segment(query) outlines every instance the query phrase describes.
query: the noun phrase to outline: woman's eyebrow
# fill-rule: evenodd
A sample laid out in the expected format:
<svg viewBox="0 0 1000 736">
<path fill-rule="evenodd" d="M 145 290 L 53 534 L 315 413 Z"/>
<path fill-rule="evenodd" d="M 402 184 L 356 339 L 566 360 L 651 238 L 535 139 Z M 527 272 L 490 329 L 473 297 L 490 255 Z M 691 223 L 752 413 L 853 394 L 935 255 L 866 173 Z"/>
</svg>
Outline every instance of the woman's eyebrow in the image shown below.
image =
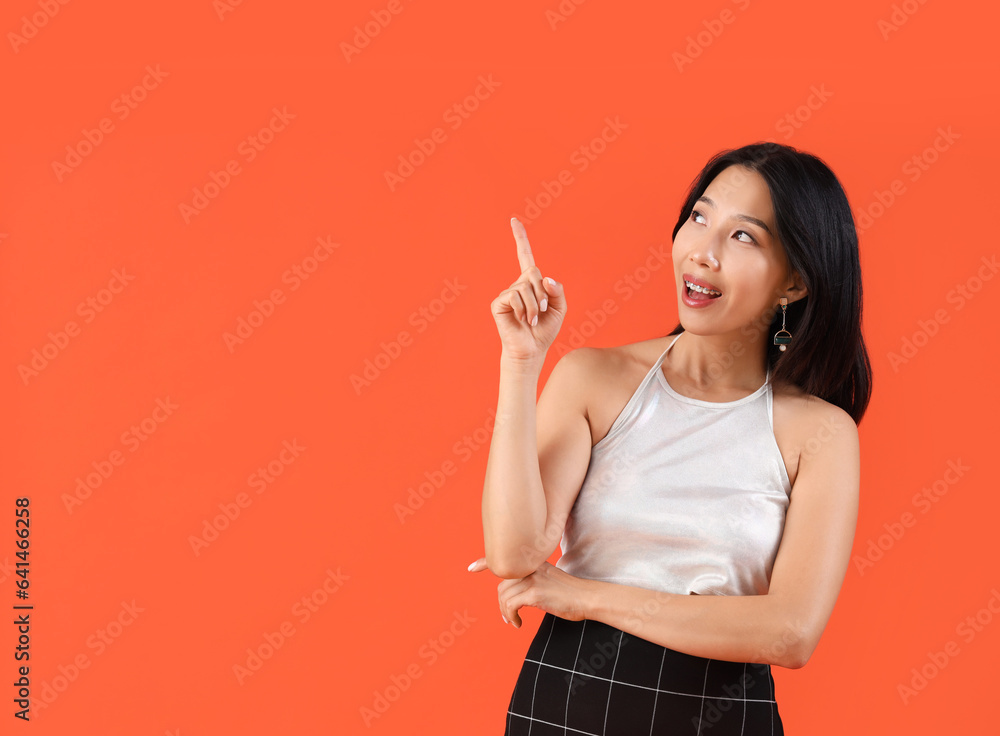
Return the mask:
<svg viewBox="0 0 1000 736">
<path fill-rule="evenodd" d="M 768 235 L 774 237 L 769 227 L 762 221 L 757 218 L 744 214 L 738 214 L 734 216 L 739 220 L 748 222 L 757 226 L 764 230 Z M 711 199 L 703 195 L 696 202 L 704 202 L 713 208 L 717 208 L 716 203 Z"/>
</svg>

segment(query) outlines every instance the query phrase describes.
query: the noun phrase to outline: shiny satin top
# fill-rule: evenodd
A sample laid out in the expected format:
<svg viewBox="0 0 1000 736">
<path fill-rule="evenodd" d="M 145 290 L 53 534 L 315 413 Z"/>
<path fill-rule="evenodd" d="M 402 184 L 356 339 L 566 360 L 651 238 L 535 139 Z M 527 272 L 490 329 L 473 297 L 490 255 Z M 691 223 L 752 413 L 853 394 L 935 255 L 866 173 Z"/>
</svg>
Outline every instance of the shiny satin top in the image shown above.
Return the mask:
<svg viewBox="0 0 1000 736">
<path fill-rule="evenodd" d="M 674 337 L 646 375 L 605 436 L 592 449 L 590 465 L 564 529 L 557 567 L 575 576 L 679 594 L 751 595 L 767 593 L 792 488 L 773 432 L 770 369 L 764 384 L 750 395 L 730 402 L 709 402 L 680 395 L 669 386 L 660 365 L 683 332 Z"/>
</svg>

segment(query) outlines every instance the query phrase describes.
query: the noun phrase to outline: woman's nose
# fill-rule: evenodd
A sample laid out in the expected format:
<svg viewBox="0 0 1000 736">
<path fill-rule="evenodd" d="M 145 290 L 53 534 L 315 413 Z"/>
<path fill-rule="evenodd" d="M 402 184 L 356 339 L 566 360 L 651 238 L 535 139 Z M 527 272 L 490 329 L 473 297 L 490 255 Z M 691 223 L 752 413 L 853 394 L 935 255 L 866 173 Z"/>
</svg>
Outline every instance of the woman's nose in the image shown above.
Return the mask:
<svg viewBox="0 0 1000 736">
<path fill-rule="evenodd" d="M 691 253 L 692 260 L 697 263 L 705 266 L 714 270 L 719 268 L 720 264 L 718 260 L 715 257 L 711 250 L 707 249 L 697 249 Z"/>
</svg>

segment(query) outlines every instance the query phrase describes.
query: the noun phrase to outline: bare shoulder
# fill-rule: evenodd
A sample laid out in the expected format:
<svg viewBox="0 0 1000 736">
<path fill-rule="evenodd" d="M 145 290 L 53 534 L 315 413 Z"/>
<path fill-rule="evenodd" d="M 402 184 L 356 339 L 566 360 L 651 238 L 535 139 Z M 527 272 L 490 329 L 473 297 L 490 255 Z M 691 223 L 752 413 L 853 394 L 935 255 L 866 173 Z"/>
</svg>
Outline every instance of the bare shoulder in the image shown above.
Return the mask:
<svg viewBox="0 0 1000 736">
<path fill-rule="evenodd" d="M 599 380 L 611 374 L 618 374 L 621 369 L 643 362 L 648 351 L 643 349 L 658 340 L 654 339 L 618 346 L 597 347 L 589 346 L 575 348 L 563 356 L 560 360 L 571 362 L 593 380 Z M 653 364 L 651 360 L 646 370 Z M 657 357 L 654 353 L 652 361 Z"/>
<path fill-rule="evenodd" d="M 667 344 L 665 338 L 653 338 L 619 346 L 577 348 L 562 356 L 560 363 L 564 362 L 584 400 L 585 414 L 590 425 L 593 445 L 606 436 L 613 424 Z"/>
<path fill-rule="evenodd" d="M 773 392 L 773 424 L 775 437 L 782 451 L 790 479 L 793 485 L 803 462 L 810 457 L 833 452 L 841 463 L 854 463 L 858 459 L 858 435 L 857 426 L 850 414 L 840 407 L 823 399 L 805 392 L 796 385 L 775 385 Z"/>
<path fill-rule="evenodd" d="M 794 426 L 799 434 L 814 434 L 823 427 L 845 429 L 852 434 L 857 435 L 857 426 L 852 417 L 842 408 L 821 398 L 807 393 L 797 386 L 782 384 L 773 388 L 773 410 L 776 424 L 779 414 L 784 423 Z"/>
</svg>

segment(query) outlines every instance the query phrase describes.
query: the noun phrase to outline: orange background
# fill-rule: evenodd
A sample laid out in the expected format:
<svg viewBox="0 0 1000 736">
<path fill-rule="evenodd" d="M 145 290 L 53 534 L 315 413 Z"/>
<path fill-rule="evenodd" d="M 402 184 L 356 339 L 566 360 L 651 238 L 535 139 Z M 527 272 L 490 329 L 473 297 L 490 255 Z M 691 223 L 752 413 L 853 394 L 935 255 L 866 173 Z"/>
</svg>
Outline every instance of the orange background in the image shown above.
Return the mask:
<svg viewBox="0 0 1000 736">
<path fill-rule="evenodd" d="M 684 4 L 584 2 L 553 22 L 560 3 L 218 3 L 202 0 L 155 5 L 14 0 L 0 13 L 3 116 L 0 235 L 4 365 L 0 401 L 8 412 L 0 522 L 0 604 L 6 621 L 16 600 L 14 498 L 31 497 L 30 569 L 32 722 L 11 725 L 39 734 L 398 733 L 502 733 L 510 692 L 542 612 L 525 608 L 519 632 L 500 621 L 494 577 L 465 571 L 482 552 L 480 499 L 498 380 L 499 341 L 488 305 L 519 274 L 508 217 L 524 217 L 539 267 L 566 285 L 569 312 L 542 377 L 582 328 L 588 345 L 617 345 L 666 334 L 677 322 L 670 271 L 641 272 L 650 248 L 667 247 L 686 186 L 714 152 L 759 140 L 775 140 L 820 155 L 842 180 L 862 229 L 866 335 L 875 371 L 873 400 L 863 423 L 861 508 L 851 567 L 821 645 L 803 670 L 774 669 L 780 709 L 789 734 L 983 732 L 995 693 L 1000 578 L 996 566 L 996 324 L 1000 278 L 975 281 L 979 267 L 996 256 L 997 98 L 996 7 L 980 3 L 725 1 Z M 16 629 L 0 629 L 0 720 L 13 719 Z M 951 641 L 959 652 L 906 703 L 897 690 Z M 628 125 L 582 172 L 573 153 L 600 134 L 608 117 Z M 419 674 L 384 713 L 366 725 L 362 710 L 408 671 Z M 566 168 L 575 178 L 533 219 L 525 209 Z M 195 214 L 183 211 L 228 164 L 239 170 Z M 343 49 L 374 14 L 390 21 L 347 59 Z M 233 670 L 268 638 L 281 645 L 241 680 Z M 385 179 L 418 145 L 434 149 L 393 187 Z M 498 84 L 461 117 L 446 112 L 474 93 L 482 77 Z M 421 506 L 399 520 L 412 489 L 434 477 Z M 913 497 L 937 482 L 947 492 L 922 508 Z M 240 344 L 225 340 L 248 317 L 258 324 Z M 897 538 L 882 536 L 908 511 L 916 521 Z M 290 116 L 252 149 L 277 108 Z M 626 298 L 615 285 L 629 276 L 649 279 Z M 983 623 L 968 642 L 959 626 L 978 613 Z M 890 361 L 907 340 L 920 345 L 901 365 Z M 217 536 L 194 550 L 191 539 L 215 523 Z M 954 484 L 945 482 L 950 460 L 969 467 Z M 354 387 L 369 362 L 382 365 L 367 386 Z M 324 261 L 309 261 L 322 238 L 332 244 Z M 265 320 L 250 314 L 280 289 Z M 455 637 L 446 634 L 458 615 L 473 621 Z M 255 475 L 271 462 L 273 483 Z"/>
</svg>

